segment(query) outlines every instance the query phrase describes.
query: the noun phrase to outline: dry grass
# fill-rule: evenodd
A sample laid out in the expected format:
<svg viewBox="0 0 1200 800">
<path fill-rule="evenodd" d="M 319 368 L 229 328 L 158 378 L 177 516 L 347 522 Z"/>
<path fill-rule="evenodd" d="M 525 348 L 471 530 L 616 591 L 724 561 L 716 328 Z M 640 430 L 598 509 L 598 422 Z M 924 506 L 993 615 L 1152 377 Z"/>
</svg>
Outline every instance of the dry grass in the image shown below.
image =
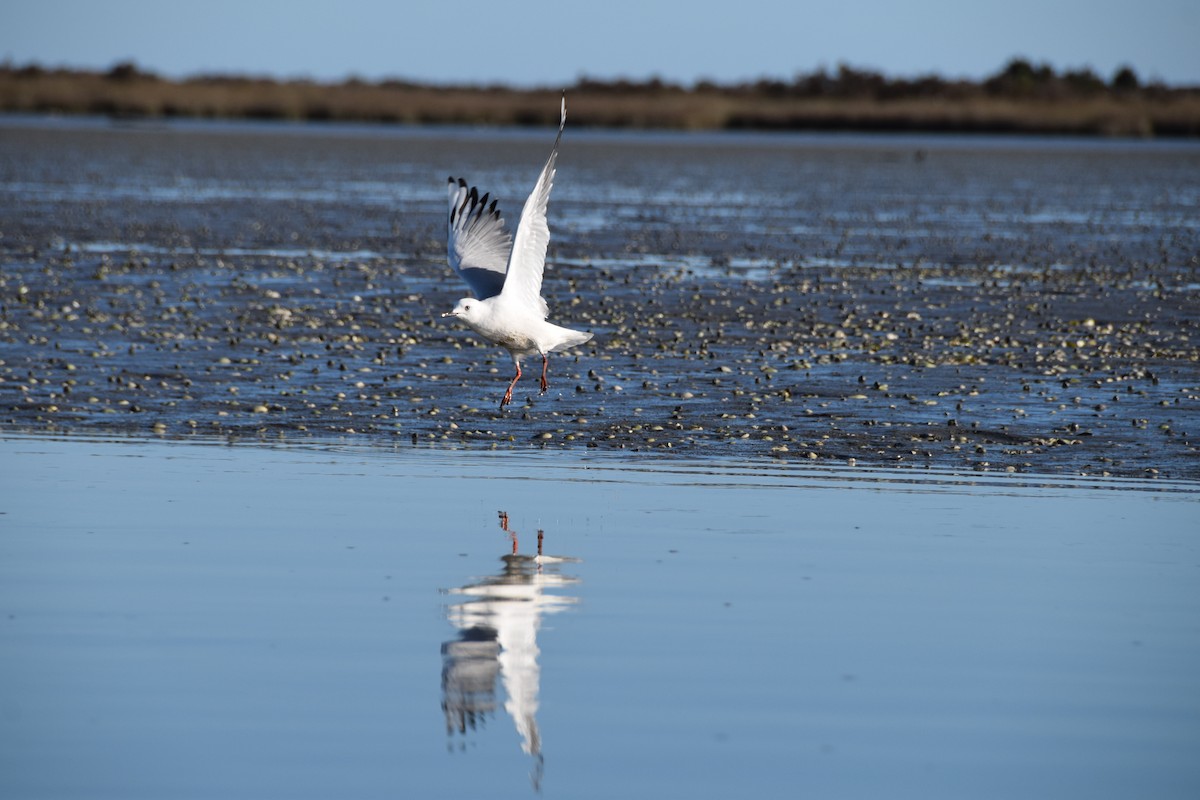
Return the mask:
<svg viewBox="0 0 1200 800">
<path fill-rule="evenodd" d="M 1103 91 L 1065 97 L 1013 97 L 959 85 L 936 96 L 906 96 L 889 99 L 867 96 L 810 97 L 764 91 L 756 87 L 705 87 L 686 89 L 653 83 L 608 85 L 583 80 L 569 89 L 573 123 L 582 126 L 702 130 L 727 129 L 1009 132 L 1130 136 L 1200 136 L 1200 92 L 1195 90 Z M 148 117 L 232 118 L 505 125 L 550 125 L 557 121 L 557 91 L 470 87 L 436 87 L 397 82 L 350 81 L 338 84 L 221 77 L 168 81 L 129 67 L 104 73 L 0 67 L 0 111 Z"/>
</svg>

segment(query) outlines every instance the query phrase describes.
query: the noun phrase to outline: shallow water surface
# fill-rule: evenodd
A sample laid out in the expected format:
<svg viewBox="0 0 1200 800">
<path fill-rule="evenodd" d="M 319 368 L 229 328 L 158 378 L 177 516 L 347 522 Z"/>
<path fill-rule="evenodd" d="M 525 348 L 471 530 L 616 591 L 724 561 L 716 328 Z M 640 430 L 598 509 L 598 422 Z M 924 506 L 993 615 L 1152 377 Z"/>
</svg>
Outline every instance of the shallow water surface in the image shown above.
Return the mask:
<svg viewBox="0 0 1200 800">
<path fill-rule="evenodd" d="M 1200 143 L 1017 137 L 639 133 L 584 130 L 567 123 L 551 207 L 546 296 L 554 322 L 595 334 L 585 347 L 552 357 L 545 395 L 523 380 L 506 412 L 496 410 L 513 369 L 506 353 L 443 316 L 466 291 L 446 265 L 446 176 L 464 176 L 496 199 L 511 225 L 547 154 L 554 131 L 194 122 L 115 124 L 106 119 L 0 118 L 0 432 L 322 440 L 342 436 L 377 444 L 417 440 L 457 446 L 662 451 L 678 454 L 862 465 L 1200 480 L 1197 274 L 1200 269 Z"/>
<path fill-rule="evenodd" d="M 723 462 L 548 453 L 262 446 L 9 437 L 0 440 L 0 792 L 5 797 L 622 797 L 824 796 L 829 797 L 1195 797 L 1200 787 L 1200 600 L 1197 484 L 828 469 L 755 461 Z"/>
</svg>

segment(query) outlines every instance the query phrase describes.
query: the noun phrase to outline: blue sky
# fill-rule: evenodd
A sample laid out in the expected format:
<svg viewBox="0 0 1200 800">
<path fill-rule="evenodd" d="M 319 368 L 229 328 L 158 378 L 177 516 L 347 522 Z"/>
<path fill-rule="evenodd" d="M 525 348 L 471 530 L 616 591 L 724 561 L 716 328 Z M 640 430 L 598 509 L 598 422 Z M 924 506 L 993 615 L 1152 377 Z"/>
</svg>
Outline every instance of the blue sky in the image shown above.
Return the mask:
<svg viewBox="0 0 1200 800">
<path fill-rule="evenodd" d="M 184 3 L 161 0 L 2 0 L 0 7 L 0 60 L 104 69 L 124 59 L 173 78 L 210 72 L 331 79 L 396 77 L 437 82 L 499 82 L 517 85 L 567 86 L 581 76 L 646 78 L 652 76 L 688 83 L 704 78 L 725 82 L 765 77 L 784 77 L 844 63 L 900 77 L 935 72 L 948 77 L 978 78 L 996 72 L 1013 55 L 1048 62 L 1058 69 L 1089 66 L 1106 78 L 1121 64 L 1131 64 L 1141 77 L 1200 86 L 1200 2 L 1189 0 L 1009 0 L 989 3 L 966 0 L 820 0 L 690 0 L 681 3 L 650 0 L 525 0 L 521 2 L 462 0 L 344 0 L 340 2 L 224 0 Z"/>
</svg>

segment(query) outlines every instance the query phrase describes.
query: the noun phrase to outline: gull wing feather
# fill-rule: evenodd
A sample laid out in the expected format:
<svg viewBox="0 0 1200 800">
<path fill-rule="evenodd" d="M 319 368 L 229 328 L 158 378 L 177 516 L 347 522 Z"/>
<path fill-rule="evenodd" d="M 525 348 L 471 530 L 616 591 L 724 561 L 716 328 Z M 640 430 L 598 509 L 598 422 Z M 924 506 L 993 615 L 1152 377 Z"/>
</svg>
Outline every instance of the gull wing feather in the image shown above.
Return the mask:
<svg viewBox="0 0 1200 800">
<path fill-rule="evenodd" d="M 501 295 L 505 298 L 539 310 L 544 318 L 548 315 L 548 307 L 541 295 L 541 289 L 549 236 L 547 216 L 547 206 L 556 170 L 555 165 L 566 117 L 564 96 L 561 106 L 559 130 L 551 152 L 534 188 L 524 205 L 516 231 Z"/>
<path fill-rule="evenodd" d="M 489 206 L 487 193 L 481 197 L 475 187 L 469 187 L 463 179 L 449 178 L 448 189 L 449 202 L 447 252 L 449 265 L 468 285 L 477 298 L 484 299 L 499 294 L 503 288 L 512 240 L 493 199 Z"/>
</svg>

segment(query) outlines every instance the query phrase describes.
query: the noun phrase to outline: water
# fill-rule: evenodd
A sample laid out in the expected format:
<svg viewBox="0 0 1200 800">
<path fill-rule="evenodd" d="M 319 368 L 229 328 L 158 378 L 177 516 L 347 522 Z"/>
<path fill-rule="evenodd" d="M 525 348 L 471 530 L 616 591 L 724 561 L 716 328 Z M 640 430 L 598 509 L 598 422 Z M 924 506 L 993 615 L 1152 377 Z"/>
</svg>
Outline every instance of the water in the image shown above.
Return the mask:
<svg viewBox="0 0 1200 800">
<path fill-rule="evenodd" d="M 544 286 L 557 320 L 596 332 L 587 349 L 552 359 L 548 394 L 521 392 L 509 414 L 494 410 L 507 379 L 506 356 L 439 318 L 463 292 L 444 266 L 444 178 L 462 173 L 499 197 L 511 220 L 547 152 L 547 132 L 229 123 L 111 124 L 103 120 L 1 119 L 0 132 L 0 795 L 6 797 L 850 797 L 1195 797 L 1200 790 L 1200 672 L 1196 316 L 1200 148 L 1195 143 L 975 137 L 634 134 L 567 129 L 551 211 L 551 268 Z"/>
<path fill-rule="evenodd" d="M 512 368 L 506 355 L 442 316 L 465 291 L 445 266 L 445 177 L 463 174 L 497 197 L 511 222 L 547 153 L 553 131 L 222 123 L 115 124 L 96 119 L 0 118 L 0 428 L 20 432 L 78 432 L 299 441 L 344 437 L 388 445 L 413 439 L 460 446 L 671 451 L 691 456 L 756 457 L 893 467 L 1199 479 L 1200 366 L 1195 348 L 1200 147 L 1195 143 L 939 136 L 643 134 L 567 129 L 551 211 L 550 268 L 543 286 L 555 321 L 596 334 L 585 348 L 551 358 L 549 394 L 519 384 L 512 415 L 495 413 Z"/>
<path fill-rule="evenodd" d="M 0 790 L 6 797 L 660 797 L 665 796 L 1194 797 L 1200 788 L 1200 595 L 1197 484 L 878 470 L 588 454 L 335 446 L 286 447 L 10 437 L 0 439 Z"/>
</svg>

